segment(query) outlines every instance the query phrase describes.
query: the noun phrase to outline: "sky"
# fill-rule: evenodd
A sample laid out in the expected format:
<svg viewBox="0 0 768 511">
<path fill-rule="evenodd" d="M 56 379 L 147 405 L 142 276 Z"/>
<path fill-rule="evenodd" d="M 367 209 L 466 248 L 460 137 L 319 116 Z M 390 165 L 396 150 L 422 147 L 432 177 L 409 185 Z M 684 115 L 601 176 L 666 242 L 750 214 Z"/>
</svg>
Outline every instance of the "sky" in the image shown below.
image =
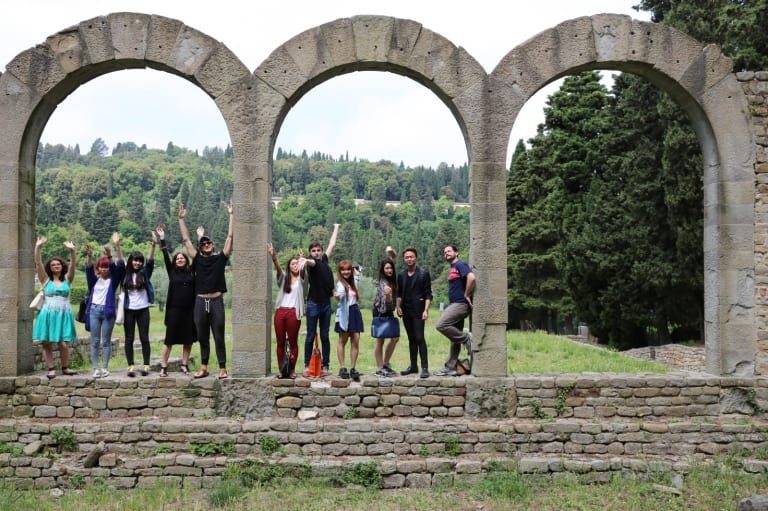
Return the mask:
<svg viewBox="0 0 768 511">
<path fill-rule="evenodd" d="M 4 4 L 0 25 L 0 67 L 1 71 L 16 55 L 45 41 L 47 37 L 87 19 L 115 12 L 138 12 L 175 18 L 225 44 L 252 72 L 277 48 L 300 32 L 337 19 L 363 14 L 382 15 L 414 20 L 467 50 L 488 73 L 511 49 L 542 31 L 573 18 L 602 13 L 626 14 L 640 20 L 649 20 L 649 14 L 631 9 L 640 0 L 538 0 L 534 2 L 500 2 L 496 0 L 477 0 L 468 3 L 451 0 L 287 0 L 268 2 L 177 0 L 69 0 L 25 0 Z M 410 166 L 462 165 L 468 158 L 461 131 L 447 107 L 424 87 L 407 78 L 384 72 L 358 72 L 333 78 L 309 91 L 288 114 L 281 128 L 275 147 L 298 154 L 304 151 L 376 161 L 384 159 Z M 166 73 L 150 70 L 126 70 L 104 75 L 79 87 L 56 108 L 42 134 L 41 143 L 79 145 L 82 153 L 88 152 L 95 139 L 101 137 L 110 149 L 122 141 L 164 150 L 168 143 L 200 151 L 207 146 L 225 147 L 231 142 L 223 120 L 213 101 L 191 83 Z M 547 96 L 556 90 L 558 81 L 543 89 L 527 103 L 517 119 L 510 138 L 510 148 L 535 134 Z"/>
</svg>

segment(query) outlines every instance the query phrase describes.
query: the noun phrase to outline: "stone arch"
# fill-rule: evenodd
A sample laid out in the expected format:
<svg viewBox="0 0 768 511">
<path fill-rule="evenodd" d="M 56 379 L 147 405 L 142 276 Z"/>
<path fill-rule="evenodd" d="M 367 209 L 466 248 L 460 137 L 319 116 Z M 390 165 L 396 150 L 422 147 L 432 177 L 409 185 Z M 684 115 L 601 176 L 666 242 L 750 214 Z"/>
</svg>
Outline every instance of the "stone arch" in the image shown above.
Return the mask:
<svg viewBox="0 0 768 511">
<path fill-rule="evenodd" d="M 4 135 L 0 141 L 0 177 L 3 192 L 0 198 L 0 226 L 5 247 L 0 268 L 4 284 L 0 297 L 0 328 L 4 333 L 2 345 L 5 356 L 0 359 L 0 376 L 11 376 L 32 370 L 31 332 L 32 314 L 27 305 L 31 300 L 34 269 L 33 255 L 35 227 L 34 204 L 35 171 L 34 163 L 37 146 L 44 127 L 57 105 L 79 86 L 101 75 L 121 69 L 149 67 L 174 74 L 195 84 L 214 100 L 220 110 L 231 135 L 235 159 L 235 175 L 242 175 L 244 156 L 252 153 L 251 135 L 254 111 L 242 110 L 253 90 L 252 75 L 233 53 L 216 40 L 174 19 L 137 13 L 115 13 L 85 21 L 48 37 L 45 42 L 18 55 L 8 64 L 0 79 L 0 130 Z"/>
<path fill-rule="evenodd" d="M 641 74 L 672 94 L 690 115 L 702 146 L 705 163 L 705 301 L 708 371 L 717 374 L 749 375 L 754 372 L 756 334 L 754 304 L 754 176 L 755 150 L 746 114 L 746 101 L 731 72 L 731 63 L 713 46 L 704 47 L 678 30 L 617 15 L 599 15 L 567 21 L 530 39 L 507 54 L 490 75 L 466 51 L 414 21 L 380 16 L 358 16 L 340 19 L 303 32 L 277 48 L 252 74 L 224 45 L 178 21 L 144 14 L 117 13 L 86 21 L 49 37 L 44 44 L 17 55 L 0 78 L 0 126 L 4 135 L 0 140 L 0 236 L 6 248 L 0 263 L 0 276 L 5 284 L 0 291 L 0 326 L 5 357 L 0 358 L 0 376 L 18 375 L 31 369 L 31 314 L 27 306 L 32 296 L 32 250 L 34 242 L 34 154 L 43 128 L 55 106 L 80 85 L 104 73 L 127 68 L 151 67 L 183 77 L 201 88 L 215 101 L 229 130 L 234 152 L 235 245 L 238 263 L 233 270 L 233 368 L 237 376 L 264 376 L 270 370 L 271 294 L 262 291 L 270 278 L 265 246 L 271 235 L 271 183 L 272 153 L 279 128 L 291 107 L 311 88 L 335 76 L 359 70 L 389 71 L 414 79 L 434 92 L 454 115 L 465 139 L 470 161 L 471 245 L 469 258 L 478 276 L 473 327 L 477 376 L 506 375 L 506 235 L 506 152 L 511 126 L 526 100 L 544 85 L 564 75 L 586 69 L 612 68 Z"/>
<path fill-rule="evenodd" d="M 279 98 L 262 96 L 257 103 L 257 110 L 262 113 L 256 146 L 269 148 L 262 163 L 267 172 L 263 175 L 271 187 L 272 171 L 272 154 L 279 129 L 290 109 L 312 88 L 333 77 L 356 71 L 382 71 L 395 73 L 415 80 L 429 89 L 449 108 L 457 122 L 466 142 L 470 162 L 480 160 L 480 155 L 488 152 L 482 141 L 486 125 L 482 108 L 487 74 L 476 60 L 465 51 L 442 36 L 425 28 L 418 22 L 390 17 L 363 15 L 339 19 L 302 32 L 277 48 L 254 72 L 255 79 L 264 83 L 279 94 Z M 253 261 L 267 261 L 266 248 L 267 232 L 259 242 Z M 506 301 L 504 301 L 501 330 L 504 335 L 506 319 Z M 269 345 L 263 352 L 266 359 L 265 368 L 269 367 Z M 506 207 L 502 187 L 501 208 Z"/>
<path fill-rule="evenodd" d="M 510 122 L 519 112 L 513 106 L 525 101 L 546 84 L 565 75 L 589 69 L 615 69 L 641 75 L 671 95 L 687 113 L 698 136 L 704 159 L 704 191 L 705 331 L 707 370 L 714 374 L 750 376 L 755 372 L 756 334 L 754 294 L 754 254 L 755 220 L 754 216 L 755 146 L 747 115 L 747 100 L 732 71 L 732 62 L 714 45 L 705 46 L 680 31 L 663 25 L 637 21 L 627 16 L 603 14 L 569 20 L 537 35 L 510 51 L 491 73 L 490 80 L 497 92 L 491 111 L 505 118 L 495 126 L 509 136 Z M 501 185 L 503 165 L 495 167 L 494 179 Z M 479 244 L 472 249 L 482 249 Z"/>
</svg>

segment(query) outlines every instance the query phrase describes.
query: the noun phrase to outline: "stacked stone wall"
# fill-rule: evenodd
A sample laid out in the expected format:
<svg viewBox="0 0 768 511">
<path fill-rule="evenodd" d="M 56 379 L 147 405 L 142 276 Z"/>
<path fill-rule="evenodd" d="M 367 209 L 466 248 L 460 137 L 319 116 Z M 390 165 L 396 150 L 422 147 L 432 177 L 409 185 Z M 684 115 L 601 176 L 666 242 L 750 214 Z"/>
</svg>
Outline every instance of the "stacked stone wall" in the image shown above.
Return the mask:
<svg viewBox="0 0 768 511">
<path fill-rule="evenodd" d="M 228 464 L 251 458 L 274 464 L 309 467 L 314 476 L 336 473 L 357 463 L 377 462 L 385 488 L 429 486 L 472 481 L 484 476 L 491 463 L 506 465 L 525 473 L 554 474 L 565 472 L 588 474 L 591 480 L 608 481 L 616 472 L 687 471 L 692 463 L 722 453 L 744 454 L 768 447 L 768 422 L 757 419 L 664 422 L 659 420 L 598 422 L 577 419 L 521 420 L 490 420 L 426 419 L 351 419 L 325 418 L 314 421 L 227 418 L 116 420 L 76 420 L 66 423 L 28 419 L 0 421 L 0 442 L 11 448 L 17 448 L 24 454 L 0 453 L 0 476 L 19 487 L 68 487 L 76 480 L 90 484 L 100 479 L 117 488 L 149 487 L 159 483 L 190 487 L 211 487 L 219 480 Z M 63 427 L 72 428 L 77 444 L 76 451 L 53 457 L 35 455 L 38 448 L 57 445 L 51 431 Z M 227 455 L 202 456 L 194 454 L 194 446 L 208 444 L 230 447 Z M 280 445 L 278 456 L 266 456 L 259 446 L 262 437 L 270 437 Z M 768 471 L 768 463 L 758 460 L 744 460 L 744 469 L 759 474 Z M 103 451 L 93 467 L 86 467 L 84 461 L 95 448 Z"/>
<path fill-rule="evenodd" d="M 735 75 L 741 83 L 746 96 L 756 145 L 756 155 L 755 172 L 756 176 L 755 203 L 755 293 L 757 342 L 756 373 L 762 375 L 768 374 L 768 70 L 759 72 L 742 72 Z"/>
<path fill-rule="evenodd" d="M 132 417 L 268 417 L 295 418 L 303 411 L 321 417 L 386 418 L 390 417 L 545 418 L 668 418 L 687 417 L 718 418 L 724 415 L 753 416 L 768 407 L 768 378 L 731 378 L 678 372 L 667 374 L 605 374 L 521 375 L 504 378 L 455 377 L 451 378 L 381 378 L 365 375 L 359 383 L 333 377 L 326 380 L 281 380 L 270 378 L 216 380 L 212 378 L 197 380 L 186 378 L 129 378 L 117 374 L 108 378 L 94 379 L 87 374 L 50 380 L 40 375 L 0 379 L 0 418 L 70 419 Z"/>
</svg>

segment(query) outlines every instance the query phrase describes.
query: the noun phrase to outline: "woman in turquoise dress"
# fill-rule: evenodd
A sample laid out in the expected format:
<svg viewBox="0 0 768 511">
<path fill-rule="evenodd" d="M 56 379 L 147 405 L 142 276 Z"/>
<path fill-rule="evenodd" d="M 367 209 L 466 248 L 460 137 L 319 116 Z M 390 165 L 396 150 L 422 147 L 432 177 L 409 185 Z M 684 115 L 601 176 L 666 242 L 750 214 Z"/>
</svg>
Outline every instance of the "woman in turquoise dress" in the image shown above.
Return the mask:
<svg viewBox="0 0 768 511">
<path fill-rule="evenodd" d="M 52 380 L 56 375 L 53 357 L 53 343 L 58 344 L 59 348 L 62 374 L 69 375 L 78 374 L 68 368 L 69 350 L 69 343 L 76 340 L 76 332 L 74 316 L 69 300 L 70 286 L 74 276 L 76 259 L 75 245 L 70 241 L 63 242 L 70 252 L 70 259 L 69 263 L 58 257 L 52 257 L 44 266 L 42 261 L 41 246 L 47 242 L 47 237 L 39 237 L 36 242 L 34 255 L 37 274 L 39 279 L 43 286 L 45 301 L 35 320 L 32 336 L 33 340 L 42 342 L 43 357 L 48 369 L 47 377 Z"/>
</svg>

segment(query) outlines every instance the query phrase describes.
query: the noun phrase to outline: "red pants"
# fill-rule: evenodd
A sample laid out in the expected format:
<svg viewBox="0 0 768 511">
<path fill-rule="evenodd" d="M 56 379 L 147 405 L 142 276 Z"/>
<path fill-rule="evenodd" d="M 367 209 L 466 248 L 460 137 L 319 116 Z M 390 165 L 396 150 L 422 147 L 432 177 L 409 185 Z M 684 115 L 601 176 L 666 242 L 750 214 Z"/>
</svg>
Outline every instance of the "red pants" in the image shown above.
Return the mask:
<svg viewBox="0 0 768 511">
<path fill-rule="evenodd" d="M 274 326 L 277 342 L 277 350 L 278 368 L 281 364 L 284 356 L 284 343 L 286 338 L 289 340 L 291 354 L 290 357 L 290 366 L 292 374 L 295 370 L 296 363 L 298 356 L 298 336 L 301 322 L 296 318 L 296 308 L 288 308 L 280 307 L 276 309 L 274 317 Z"/>
</svg>

